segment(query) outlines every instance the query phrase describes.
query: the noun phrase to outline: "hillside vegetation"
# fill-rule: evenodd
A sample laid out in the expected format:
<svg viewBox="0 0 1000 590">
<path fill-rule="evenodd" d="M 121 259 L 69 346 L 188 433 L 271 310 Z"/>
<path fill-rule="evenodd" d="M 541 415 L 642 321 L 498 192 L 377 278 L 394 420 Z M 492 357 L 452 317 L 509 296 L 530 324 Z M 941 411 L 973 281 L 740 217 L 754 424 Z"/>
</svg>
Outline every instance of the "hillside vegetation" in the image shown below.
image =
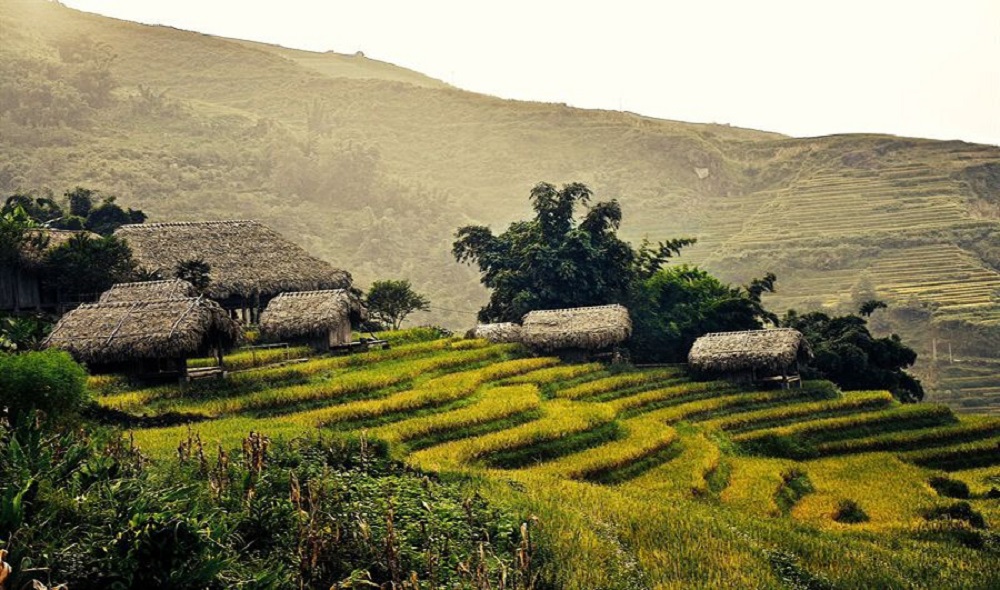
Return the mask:
<svg viewBox="0 0 1000 590">
<path fill-rule="evenodd" d="M 884 331 L 898 331 L 922 353 L 918 370 L 933 396 L 965 409 L 1000 412 L 1000 386 L 1000 147 L 861 134 L 799 139 L 754 130 L 657 120 L 628 113 L 579 110 L 560 105 L 508 101 L 466 92 L 411 71 L 361 56 L 308 52 L 114 20 L 78 12 L 44 0 L 9 0 L 0 5 L 0 191 L 65 191 L 79 185 L 118 195 L 122 203 L 148 212 L 153 220 L 257 218 L 368 284 L 379 278 L 409 278 L 435 307 L 415 320 L 468 328 L 485 297 L 472 269 L 456 264 L 448 251 L 456 228 L 473 222 L 498 228 L 528 212 L 528 189 L 539 181 L 587 183 L 601 199 L 619 197 L 628 221 L 621 234 L 631 240 L 695 236 L 699 241 L 680 260 L 699 263 L 728 281 L 742 282 L 769 271 L 778 274 L 778 292 L 766 302 L 774 309 L 827 307 L 843 311 L 874 295 L 890 302 L 890 310 L 875 316 Z M 938 362 L 930 360 L 937 340 Z"/>
<path fill-rule="evenodd" d="M 534 541 L 546 557 L 543 580 L 561 588 L 992 588 L 1000 584 L 1000 556 L 995 529 L 1000 522 L 996 487 L 1000 486 L 1000 418 L 958 417 L 942 404 L 901 405 L 886 391 L 840 393 L 828 382 L 810 382 L 791 390 L 745 390 L 725 382 L 695 382 L 679 368 L 616 371 L 600 364 L 565 365 L 554 358 L 526 356 L 518 347 L 412 333 L 390 335 L 399 343 L 391 349 L 347 357 L 312 357 L 296 363 L 251 367 L 244 355 L 231 357 L 232 365 L 246 367 L 225 382 L 133 389 L 115 377 L 91 377 L 90 387 L 107 414 L 134 424 L 134 444 L 162 463 L 177 462 L 178 443 L 196 437 L 207 448 L 235 448 L 250 430 L 288 438 L 321 429 L 388 441 L 392 454 L 419 469 L 473 478 L 489 501 L 537 518 Z"/>
</svg>

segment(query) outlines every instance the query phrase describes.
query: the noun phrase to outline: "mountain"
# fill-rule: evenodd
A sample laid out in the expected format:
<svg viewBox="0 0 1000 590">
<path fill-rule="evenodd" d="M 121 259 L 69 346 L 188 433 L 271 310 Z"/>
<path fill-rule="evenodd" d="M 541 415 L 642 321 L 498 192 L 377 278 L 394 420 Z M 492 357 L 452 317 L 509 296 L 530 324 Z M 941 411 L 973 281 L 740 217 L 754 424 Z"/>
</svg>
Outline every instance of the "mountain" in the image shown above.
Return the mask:
<svg viewBox="0 0 1000 590">
<path fill-rule="evenodd" d="M 701 264 L 730 282 L 744 282 L 769 270 L 779 275 L 778 292 L 767 301 L 772 308 L 847 310 L 872 295 L 889 301 L 891 309 L 872 318 L 876 329 L 901 333 L 922 353 L 918 372 L 935 396 L 967 409 L 1000 410 L 1000 147 L 867 134 L 801 138 L 726 126 L 658 120 L 634 114 L 507 100 L 466 92 L 415 72 L 362 56 L 309 52 L 121 21 L 76 11 L 45 0 L 4 0 L 0 8 L 0 191 L 45 190 L 57 195 L 77 185 L 94 188 L 150 213 L 152 221 L 257 218 L 334 264 L 350 270 L 362 287 L 378 278 L 406 277 L 431 297 L 435 310 L 416 319 L 464 329 L 486 298 L 472 269 L 454 263 L 449 248 L 455 227 L 481 222 L 499 229 L 529 213 L 527 193 L 537 181 L 588 183 L 600 199 L 619 198 L 624 209 L 623 235 L 632 240 L 695 236 L 700 241 L 679 260 Z"/>
</svg>

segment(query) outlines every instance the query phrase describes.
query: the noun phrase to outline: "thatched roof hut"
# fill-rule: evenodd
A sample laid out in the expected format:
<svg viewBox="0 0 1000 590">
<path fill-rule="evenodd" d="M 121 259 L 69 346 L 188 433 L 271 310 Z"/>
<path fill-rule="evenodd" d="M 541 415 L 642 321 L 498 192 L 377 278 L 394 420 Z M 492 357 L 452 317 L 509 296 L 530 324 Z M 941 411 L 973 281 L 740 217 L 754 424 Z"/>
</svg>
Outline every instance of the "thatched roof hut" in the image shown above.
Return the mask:
<svg viewBox="0 0 1000 590">
<path fill-rule="evenodd" d="M 101 239 L 100 235 L 84 230 L 66 230 L 43 228 L 28 230 L 29 240 L 22 245 L 21 254 L 22 261 L 28 268 L 33 268 L 42 264 L 47 253 L 65 244 L 75 237 L 82 236 L 91 239 Z M 41 247 L 36 246 L 36 238 L 40 238 Z"/>
<path fill-rule="evenodd" d="M 269 339 L 278 340 L 292 340 L 303 339 L 310 340 L 330 338 L 329 344 L 344 344 L 350 341 L 352 319 L 356 322 L 367 318 L 367 312 L 358 297 L 346 289 L 283 293 L 271 300 L 261 317 L 260 324 L 262 335 Z"/>
<path fill-rule="evenodd" d="M 216 302 L 202 298 L 177 298 L 162 300 L 84 304 L 64 315 L 45 342 L 46 346 L 68 350 L 77 360 L 96 365 L 109 365 L 154 359 L 175 359 L 204 354 L 216 348 L 229 348 L 241 339 L 241 328 Z"/>
<path fill-rule="evenodd" d="M 522 330 L 520 325 L 508 322 L 506 323 L 500 323 L 480 324 L 468 332 L 467 337 L 484 339 L 493 343 L 510 343 L 521 342 L 522 336 Z"/>
<path fill-rule="evenodd" d="M 698 338 L 691 349 L 688 359 L 690 367 L 698 372 L 729 374 L 752 372 L 759 374 L 781 374 L 795 367 L 800 360 L 806 360 L 812 356 L 808 343 L 800 332 L 793 329 L 783 328 L 748 331 L 716 333 L 711 333 Z"/>
<path fill-rule="evenodd" d="M 197 297 L 198 293 L 192 284 L 186 281 L 178 279 L 124 283 L 115 284 L 101 295 L 98 302 L 103 303 L 131 302 L 183 298 Z"/>
<path fill-rule="evenodd" d="M 20 262 L 18 266 L 0 265 L 0 311 L 18 311 L 28 309 L 58 308 L 60 304 L 60 294 L 51 288 L 46 288 L 41 282 L 41 274 L 46 256 L 52 250 L 67 243 L 71 239 L 77 236 L 82 236 L 91 239 L 101 239 L 99 235 L 83 231 L 40 228 L 29 230 L 27 241 L 22 244 L 19 252 Z"/>
<path fill-rule="evenodd" d="M 123 225 L 114 235 L 125 239 L 131 248 L 136 261 L 147 270 L 171 274 L 180 262 L 202 259 L 210 265 L 210 282 L 205 295 L 219 301 L 236 297 L 249 301 L 256 297 L 268 299 L 282 292 L 350 288 L 352 276 L 346 271 L 335 269 L 328 263 L 312 256 L 300 247 L 269 228 L 255 221 L 234 220 L 226 221 L 158 223 Z"/>
<path fill-rule="evenodd" d="M 533 311 L 525 315 L 522 321 L 521 340 L 524 344 L 544 350 L 571 349 L 600 350 L 622 343 L 631 335 L 632 326 L 628 310 L 622 305 L 610 305 L 553 310 Z"/>
</svg>

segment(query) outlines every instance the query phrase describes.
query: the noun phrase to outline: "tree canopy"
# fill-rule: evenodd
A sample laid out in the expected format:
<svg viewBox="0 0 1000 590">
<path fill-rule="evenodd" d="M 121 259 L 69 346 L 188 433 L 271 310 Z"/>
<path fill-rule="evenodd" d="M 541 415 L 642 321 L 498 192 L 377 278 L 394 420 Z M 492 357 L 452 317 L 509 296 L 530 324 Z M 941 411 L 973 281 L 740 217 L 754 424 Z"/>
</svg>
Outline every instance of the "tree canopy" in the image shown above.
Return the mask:
<svg viewBox="0 0 1000 590">
<path fill-rule="evenodd" d="M 763 307 L 761 297 L 763 293 L 773 291 L 776 278 L 772 273 L 743 287 L 735 287 L 723 283 L 703 269 L 684 265 L 661 269 L 640 284 L 631 296 L 629 305 L 633 320 L 633 334 L 630 347 L 633 360 L 667 362 L 684 362 L 695 340 L 706 333 L 760 329 L 766 323 L 777 324 L 777 318 Z"/>
<path fill-rule="evenodd" d="M 792 310 L 787 313 L 781 322 L 783 326 L 801 331 L 812 347 L 814 358 L 805 366 L 803 377 L 827 379 L 847 390 L 883 389 L 892 392 L 897 399 L 907 402 L 915 402 L 923 399 L 924 391 L 919 381 L 902 370 L 913 365 L 917 357 L 916 352 L 906 346 L 896 334 L 882 338 L 875 338 L 870 332 L 865 318 L 854 314 L 832 317 L 820 312 L 813 312 L 801 315 Z M 872 306 L 864 306 L 863 311 L 869 310 Z"/>
<path fill-rule="evenodd" d="M 370 288 L 366 298 L 366 302 L 369 313 L 376 321 L 395 330 L 399 329 L 404 319 L 414 311 L 424 311 L 429 309 L 429 300 L 424 296 L 415 292 L 408 280 L 385 280 L 374 282 Z"/>
<path fill-rule="evenodd" d="M 109 236 L 123 224 L 142 223 L 148 218 L 141 210 L 126 209 L 117 204 L 115 196 L 106 196 L 97 201 L 100 196 L 97 191 L 81 187 L 77 187 L 64 193 L 65 207 L 50 196 L 37 197 L 27 194 L 16 194 L 7 198 L 0 212 L 6 215 L 18 208 L 39 225 L 56 229 L 81 230 L 85 229 L 104 236 Z"/>
<path fill-rule="evenodd" d="M 491 292 L 489 303 L 478 312 L 480 321 L 518 321 L 528 311 L 626 302 L 634 284 L 652 275 L 685 246 L 694 243 L 694 239 L 675 239 L 653 245 L 645 241 L 638 250 L 616 236 L 623 216 L 616 199 L 588 206 L 593 192 L 582 183 L 567 184 L 560 189 L 544 181 L 533 188 L 529 197 L 535 216 L 532 220 L 514 222 L 503 234 L 494 235 L 488 227 L 473 225 L 458 228 L 452 252 L 457 261 L 476 265 L 482 274 L 481 281 Z M 583 218 L 577 221 L 575 214 L 579 206 L 588 207 Z"/>
</svg>

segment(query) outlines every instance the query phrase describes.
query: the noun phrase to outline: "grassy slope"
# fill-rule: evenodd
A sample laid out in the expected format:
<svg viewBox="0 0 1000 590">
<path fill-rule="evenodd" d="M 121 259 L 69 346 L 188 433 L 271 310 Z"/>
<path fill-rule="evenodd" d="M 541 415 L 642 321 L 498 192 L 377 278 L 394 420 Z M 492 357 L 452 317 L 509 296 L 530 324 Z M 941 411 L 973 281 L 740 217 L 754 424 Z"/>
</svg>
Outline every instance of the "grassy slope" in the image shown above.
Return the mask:
<svg viewBox="0 0 1000 590">
<path fill-rule="evenodd" d="M 338 431 L 369 428 L 369 435 L 389 440 L 398 456 L 421 468 L 478 476 L 485 494 L 539 517 L 538 533 L 555 569 L 547 573 L 564 588 L 825 587 L 995 588 L 1000 562 L 996 549 L 972 549 L 958 540 L 976 534 L 960 524 L 934 526 L 923 518 L 923 511 L 955 502 L 936 493 L 927 483 L 936 474 L 968 482 L 974 509 L 983 513 L 990 528 L 1000 526 L 995 500 L 985 498 L 990 486 L 1000 485 L 1000 455 L 982 455 L 983 466 L 944 473 L 911 462 L 914 447 L 904 437 L 925 439 L 963 427 L 973 434 L 972 445 L 996 444 L 1000 420 L 957 418 L 937 407 L 851 404 L 852 399 L 880 399 L 877 393 L 853 393 L 831 400 L 829 388 L 818 383 L 779 397 L 744 391 L 745 404 L 734 404 L 732 388 L 720 388 L 706 397 L 677 396 L 672 405 L 641 408 L 626 415 L 624 400 L 654 391 L 635 387 L 637 372 L 611 376 L 590 366 L 562 370 L 553 358 L 522 358 L 515 348 L 454 339 L 409 344 L 353 357 L 319 358 L 286 367 L 256 368 L 225 384 L 205 383 L 183 392 L 172 385 L 132 393 L 116 379 L 91 379 L 100 404 L 147 416 L 211 406 L 226 398 L 242 402 L 264 394 L 271 399 L 265 414 L 254 404 L 234 404 L 224 415 L 194 424 L 136 429 L 135 442 L 156 458 L 170 461 L 180 440 L 197 433 L 206 445 L 235 446 L 249 429 L 275 436 L 292 436 L 323 424 Z M 774 432 L 797 436 L 800 444 L 834 440 L 870 446 L 879 441 L 880 452 L 843 451 L 805 461 L 767 454 L 753 455 L 733 441 Z M 861 524 L 841 524 L 832 518 L 840 500 L 855 500 L 871 519 Z M 908 411 L 910 419 L 894 418 L 891 433 L 858 426 Z M 608 398 L 566 395 L 592 382 Z M 275 395 L 283 387 L 318 392 L 313 397 Z M 367 382 L 348 396 L 330 389 L 334 385 Z M 406 383 L 370 381 L 365 375 L 401 375 Z M 845 408 L 832 418 L 816 409 L 837 403 Z M 949 442 L 932 442 L 917 453 L 951 448 Z M 647 371 L 649 385 L 664 381 L 663 371 Z M 926 412 L 937 417 L 932 425 L 917 416 Z M 806 487 L 791 488 L 792 481 L 807 481 Z M 661 387 L 679 391 L 684 383 Z"/>
<path fill-rule="evenodd" d="M 527 214 L 526 192 L 537 180 L 588 182 L 601 198 L 620 197 L 625 211 L 624 234 L 631 239 L 697 236 L 701 242 L 684 255 L 736 282 L 774 270 L 781 281 L 773 307 L 845 307 L 869 293 L 901 305 L 935 307 L 932 315 L 913 312 L 886 314 L 885 327 L 909 335 L 926 357 L 933 337 L 950 339 L 963 359 L 989 363 L 1000 340 L 1000 271 L 997 186 L 970 184 L 967 169 L 985 164 L 1000 165 L 1000 149 L 970 144 L 864 135 L 793 139 L 758 131 L 650 119 L 626 113 L 580 110 L 557 105 L 508 101 L 461 91 L 419 74 L 367 58 L 313 53 L 107 19 L 38 0 L 11 0 L 0 7 L 4 39 L 0 62 L 25 55 L 58 63 L 57 43 L 82 36 L 106 43 L 115 51 L 116 104 L 94 111 L 88 124 L 56 129 L 24 128 L 2 120 L 0 191 L 35 188 L 60 192 L 78 183 L 103 189 L 147 210 L 156 219 L 256 217 L 262 219 L 311 250 L 352 271 L 361 284 L 386 276 L 408 276 L 444 310 L 475 310 L 484 299 L 473 272 L 450 261 L 449 239 L 457 225 L 473 222 L 498 226 Z M 950 392 L 957 406 L 981 410 L 1000 408 L 1000 379 L 971 379 L 979 373 L 922 363 L 921 374 L 938 392 Z M 467 327 L 473 317 L 439 309 L 417 319 Z M 141 111 L 140 85 L 164 96 L 168 107 L 151 113 Z M 308 110 L 319 110 L 323 124 L 307 134 Z M 367 159 L 351 159 L 357 149 L 369 150 Z"/>
</svg>

